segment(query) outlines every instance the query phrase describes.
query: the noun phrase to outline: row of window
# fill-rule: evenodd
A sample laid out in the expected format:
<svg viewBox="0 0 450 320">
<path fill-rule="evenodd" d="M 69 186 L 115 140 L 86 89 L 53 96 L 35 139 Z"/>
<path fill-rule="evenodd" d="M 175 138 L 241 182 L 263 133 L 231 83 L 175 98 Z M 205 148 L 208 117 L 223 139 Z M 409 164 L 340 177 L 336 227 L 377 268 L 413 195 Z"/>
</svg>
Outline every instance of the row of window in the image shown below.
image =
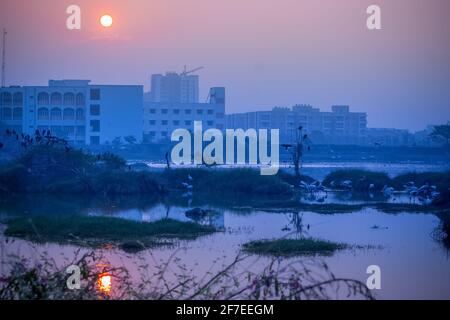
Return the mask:
<svg viewBox="0 0 450 320">
<path fill-rule="evenodd" d="M 47 108 L 40 108 L 39 107 L 37 116 L 38 120 L 84 120 L 85 116 L 84 109 L 80 108 L 75 109 L 71 108 L 59 109 L 61 108 L 51 108 L 50 110 Z"/>
<path fill-rule="evenodd" d="M 49 130 L 55 135 L 61 137 L 74 136 L 81 137 L 85 135 L 86 130 L 85 126 L 38 126 L 37 129 L 42 132 L 42 130 Z"/>
<path fill-rule="evenodd" d="M 23 108 L 19 107 L 13 108 L 3 107 L 1 110 L 1 119 L 4 120 L 22 120 L 23 112 Z"/>
<path fill-rule="evenodd" d="M 0 105 L 5 106 L 22 106 L 23 104 L 23 94 L 20 92 L 16 92 L 12 94 L 9 92 L 2 92 L 0 98 Z"/>
<path fill-rule="evenodd" d="M 178 126 L 182 123 L 187 126 L 191 126 L 193 123 L 193 121 L 189 120 L 182 121 L 178 120 L 173 120 L 172 123 L 174 126 Z M 160 123 L 161 125 L 165 126 L 169 125 L 169 121 L 167 120 L 161 120 Z M 156 125 L 156 120 L 150 120 L 149 119 L 148 124 L 152 126 Z M 208 121 L 206 122 L 208 126 L 213 126 L 214 124 L 214 122 L 212 121 Z"/>
<path fill-rule="evenodd" d="M 192 114 L 193 109 L 184 109 L 184 114 L 188 115 Z M 206 114 L 211 115 L 215 114 L 213 109 L 208 109 L 207 111 L 206 109 Z M 195 113 L 201 115 L 204 114 L 204 110 L 202 109 L 197 109 Z M 156 114 L 157 109 L 152 108 L 148 110 L 150 114 Z M 180 114 L 181 110 L 179 109 L 173 109 L 172 112 L 177 115 Z M 169 113 L 169 109 L 161 109 L 161 114 L 167 114 Z"/>
<path fill-rule="evenodd" d="M 84 106 L 85 102 L 85 96 L 81 93 L 76 94 L 69 92 L 63 94 L 56 92 L 49 94 L 45 92 L 40 92 L 37 96 L 37 101 L 38 105 L 69 105 Z"/>
</svg>

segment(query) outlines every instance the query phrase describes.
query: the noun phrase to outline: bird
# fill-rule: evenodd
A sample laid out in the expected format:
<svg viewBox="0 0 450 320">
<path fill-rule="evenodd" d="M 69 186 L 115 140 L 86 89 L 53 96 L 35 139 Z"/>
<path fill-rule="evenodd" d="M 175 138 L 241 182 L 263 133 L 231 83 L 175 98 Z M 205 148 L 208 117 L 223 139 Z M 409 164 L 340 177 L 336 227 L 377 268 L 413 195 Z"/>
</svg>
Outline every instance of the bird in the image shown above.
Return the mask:
<svg viewBox="0 0 450 320">
<path fill-rule="evenodd" d="M 389 197 L 394 193 L 395 189 L 393 187 L 389 187 L 386 185 L 385 185 L 382 190 L 382 191 L 384 195 Z"/>
</svg>

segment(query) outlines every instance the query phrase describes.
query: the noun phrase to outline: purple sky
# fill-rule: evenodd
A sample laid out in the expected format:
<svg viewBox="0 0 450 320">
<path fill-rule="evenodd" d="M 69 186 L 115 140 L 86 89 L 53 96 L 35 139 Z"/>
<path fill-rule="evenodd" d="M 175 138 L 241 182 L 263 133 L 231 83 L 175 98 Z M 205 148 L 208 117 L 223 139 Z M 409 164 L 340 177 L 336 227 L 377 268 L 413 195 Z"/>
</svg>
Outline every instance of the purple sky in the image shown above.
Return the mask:
<svg viewBox="0 0 450 320">
<path fill-rule="evenodd" d="M 328 111 L 332 104 L 349 104 L 352 110 L 368 112 L 370 127 L 394 127 L 418 130 L 428 125 L 447 122 L 450 118 L 450 0 L 192 0 L 0 0 L 0 27 L 8 28 L 7 85 L 45 85 L 48 79 L 74 78 L 89 79 L 96 83 L 109 84 L 144 84 L 148 90 L 150 74 L 167 71 L 181 71 L 186 63 L 189 67 L 206 66 L 199 72 L 201 85 L 201 100 L 205 100 L 209 86 L 225 86 L 227 90 L 227 113 L 255 110 L 267 110 L 275 106 L 290 106 L 297 103 L 307 103 Z M 65 28 L 66 6 L 76 4 L 82 8 L 82 31 L 70 31 Z M 378 4 L 382 9 L 382 31 L 369 31 L 366 27 L 366 8 L 371 4 Z M 97 19 L 106 12 L 114 17 L 114 26 L 109 29 L 101 28 Z"/>
</svg>

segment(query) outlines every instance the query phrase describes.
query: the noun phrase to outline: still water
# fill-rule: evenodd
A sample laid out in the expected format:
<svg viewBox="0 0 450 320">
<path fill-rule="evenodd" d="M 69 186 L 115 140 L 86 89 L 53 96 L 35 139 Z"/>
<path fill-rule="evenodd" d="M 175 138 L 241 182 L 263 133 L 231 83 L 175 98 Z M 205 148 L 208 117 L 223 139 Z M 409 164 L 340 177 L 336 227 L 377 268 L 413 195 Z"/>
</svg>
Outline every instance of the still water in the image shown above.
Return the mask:
<svg viewBox="0 0 450 320">
<path fill-rule="evenodd" d="M 336 214 L 326 214 L 307 211 L 299 212 L 271 212 L 249 209 L 225 208 L 203 205 L 202 208 L 215 210 L 217 214 L 195 222 L 215 226 L 219 231 L 214 234 L 187 241 L 177 241 L 174 246 L 153 248 L 134 254 L 126 253 L 116 248 L 102 249 L 110 262 L 116 267 L 124 266 L 137 276 L 137 266 L 145 263 L 150 271 L 157 265 L 169 260 L 174 254 L 187 270 L 201 276 L 231 262 L 244 244 L 250 240 L 301 237 L 310 237 L 348 244 L 355 247 L 337 252 L 332 255 L 318 258 L 324 261 L 336 277 L 341 277 L 357 279 L 365 283 L 367 278 L 366 270 L 369 265 L 378 265 L 381 269 L 381 290 L 374 290 L 374 297 L 384 299 L 450 299 L 450 253 L 435 236 L 439 229 L 441 223 L 438 217 L 430 213 L 402 212 L 393 214 L 380 211 L 371 207 L 366 207 L 355 212 L 347 212 Z M 49 214 L 57 214 L 63 210 L 85 215 L 108 216 L 145 222 L 149 222 L 169 218 L 185 221 L 193 221 L 184 213 L 191 208 L 186 200 L 185 204 L 156 203 L 147 208 L 137 204 L 126 209 L 118 209 L 106 203 L 94 205 L 90 203 L 75 205 L 70 200 L 59 199 L 56 206 L 45 198 L 42 202 L 48 204 L 44 211 Z M 71 257 L 78 248 L 69 245 L 47 244 L 33 244 L 27 241 L 16 239 L 7 239 L 2 235 L 0 239 L 2 262 L 6 262 L 9 254 L 19 254 L 38 260 L 40 253 L 47 252 L 57 261 L 65 257 Z M 35 201 L 27 199 L 14 206 L 0 206 L 0 215 L 7 216 L 42 214 L 36 211 Z M 258 271 L 269 259 L 262 257 L 252 256 L 244 263 L 243 269 Z M 330 195 L 326 203 L 361 203 L 361 201 L 339 195 Z M 398 202 L 408 202 L 408 199 L 399 197 Z"/>
</svg>

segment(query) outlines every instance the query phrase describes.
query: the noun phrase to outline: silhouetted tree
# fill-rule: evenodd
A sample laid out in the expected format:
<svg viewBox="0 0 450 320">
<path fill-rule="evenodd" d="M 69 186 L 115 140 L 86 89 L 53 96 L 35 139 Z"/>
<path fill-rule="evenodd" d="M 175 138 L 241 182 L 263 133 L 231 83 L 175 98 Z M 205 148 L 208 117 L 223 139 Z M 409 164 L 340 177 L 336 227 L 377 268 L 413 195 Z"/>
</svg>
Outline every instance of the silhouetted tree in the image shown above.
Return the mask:
<svg viewBox="0 0 450 320">
<path fill-rule="evenodd" d="M 136 137 L 135 137 L 131 135 L 124 137 L 124 140 L 129 144 L 135 144 L 137 141 Z"/>
<path fill-rule="evenodd" d="M 448 146 L 450 141 L 450 125 L 441 125 L 437 126 L 434 126 L 433 131 L 430 135 L 432 138 L 436 138 L 440 139 L 445 140 L 446 146 Z"/>
</svg>

